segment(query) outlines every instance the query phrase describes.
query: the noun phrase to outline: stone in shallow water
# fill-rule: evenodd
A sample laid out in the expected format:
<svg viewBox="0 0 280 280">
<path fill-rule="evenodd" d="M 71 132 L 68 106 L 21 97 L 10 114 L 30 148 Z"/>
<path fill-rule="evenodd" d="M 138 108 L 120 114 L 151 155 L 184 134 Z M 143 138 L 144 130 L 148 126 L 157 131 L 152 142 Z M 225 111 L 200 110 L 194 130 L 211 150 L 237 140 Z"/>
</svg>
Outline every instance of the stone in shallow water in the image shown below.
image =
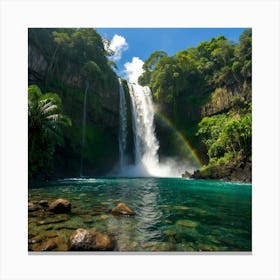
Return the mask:
<svg viewBox="0 0 280 280">
<path fill-rule="evenodd" d="M 218 247 L 210 244 L 204 244 L 202 243 L 201 245 L 201 243 L 197 245 L 198 249 L 198 251 L 220 251 Z"/>
<path fill-rule="evenodd" d="M 63 240 L 62 238 L 55 236 L 57 237 L 53 237 L 42 240 L 40 243 L 37 243 L 31 246 L 31 250 L 34 251 L 66 251 L 68 250 L 68 246 L 67 245 Z"/>
<path fill-rule="evenodd" d="M 54 214 L 54 213 L 47 211 L 43 211 L 40 210 L 36 211 L 32 212 L 31 211 L 30 216 L 35 217 L 46 217 Z"/>
<path fill-rule="evenodd" d="M 37 204 L 33 202 L 29 202 L 28 205 L 28 211 L 31 212 L 36 211 L 40 209 L 38 205 Z"/>
<path fill-rule="evenodd" d="M 174 244 L 167 242 L 146 242 L 148 243 L 143 243 L 141 244 L 142 250 L 147 251 L 155 252 L 168 251 L 174 251 L 175 249 Z"/>
<path fill-rule="evenodd" d="M 40 242 L 48 238 L 56 237 L 57 235 L 57 233 L 55 232 L 48 231 L 46 232 L 45 232 L 41 234 L 34 236 L 28 240 L 28 243 L 33 244 Z"/>
<path fill-rule="evenodd" d="M 85 223 L 90 223 L 94 220 L 93 219 L 91 215 L 83 215 L 82 217 L 82 221 Z"/>
<path fill-rule="evenodd" d="M 40 200 L 39 203 L 40 206 L 43 207 L 48 207 L 49 205 L 47 200 Z"/>
<path fill-rule="evenodd" d="M 186 211 L 192 209 L 190 207 L 179 205 L 177 205 L 172 208 L 176 210 L 181 210 Z"/>
<path fill-rule="evenodd" d="M 110 251 L 114 250 L 115 246 L 115 239 L 111 236 L 97 232 L 90 231 L 86 229 L 80 228 L 73 233 L 72 234 L 69 239 L 69 250 L 74 251 Z"/>
<path fill-rule="evenodd" d="M 116 207 L 111 210 L 112 214 L 115 215 L 135 215 L 136 213 L 125 204 L 123 203 L 119 203 Z"/>
<path fill-rule="evenodd" d="M 31 251 L 67 251 L 68 247 L 66 243 L 63 238 L 60 237 L 56 231 L 46 231 L 35 236 L 31 235 L 28 241 L 28 250 Z"/>
<path fill-rule="evenodd" d="M 71 204 L 68 200 L 59 198 L 61 199 L 57 199 L 49 205 L 49 210 L 55 213 L 66 213 L 71 212 Z"/>
<path fill-rule="evenodd" d="M 176 229 L 168 229 L 162 232 L 164 233 L 164 234 L 168 236 L 175 236 L 176 234 Z"/>
<path fill-rule="evenodd" d="M 105 220 L 109 218 L 109 216 L 104 214 L 102 215 L 100 215 L 97 220 Z"/>
<path fill-rule="evenodd" d="M 180 243 L 176 244 L 176 251 L 196 251 L 195 246 L 192 242 L 187 242 L 189 243 Z"/>
<path fill-rule="evenodd" d="M 197 227 L 199 223 L 191 220 L 179 220 L 176 222 L 176 226 L 177 225 L 185 227 Z"/>
<path fill-rule="evenodd" d="M 72 214 L 80 215 L 84 215 L 88 214 L 88 211 L 87 211 L 83 209 L 74 209 L 70 212 L 72 212 Z"/>
<path fill-rule="evenodd" d="M 57 216 L 48 218 L 44 220 L 39 221 L 38 220 L 36 224 L 39 225 L 43 225 L 57 223 L 65 222 L 65 221 L 69 220 L 69 216 L 67 214 L 58 215 Z"/>
</svg>

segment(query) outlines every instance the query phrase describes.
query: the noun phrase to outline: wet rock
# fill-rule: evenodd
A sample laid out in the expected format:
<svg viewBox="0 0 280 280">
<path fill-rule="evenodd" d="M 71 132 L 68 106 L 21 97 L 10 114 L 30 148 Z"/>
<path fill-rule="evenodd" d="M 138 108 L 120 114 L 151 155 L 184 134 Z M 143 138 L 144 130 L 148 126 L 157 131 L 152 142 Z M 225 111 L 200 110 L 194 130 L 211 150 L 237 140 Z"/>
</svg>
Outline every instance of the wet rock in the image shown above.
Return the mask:
<svg viewBox="0 0 280 280">
<path fill-rule="evenodd" d="M 30 246 L 30 250 L 33 251 L 66 251 L 68 250 L 68 246 L 67 245 L 63 240 L 63 239 L 57 236 L 55 236 L 53 237 L 45 238 L 34 244 Z"/>
<path fill-rule="evenodd" d="M 98 220 L 105 220 L 109 218 L 109 216 L 104 214 L 102 216 L 101 214 L 98 218 Z"/>
<path fill-rule="evenodd" d="M 93 220 L 92 216 L 90 215 L 83 215 L 82 220 L 84 223 L 91 223 Z"/>
<path fill-rule="evenodd" d="M 219 251 L 219 248 L 216 246 L 208 244 L 199 244 L 197 245 L 198 247 L 198 251 Z"/>
<path fill-rule="evenodd" d="M 85 215 L 89 212 L 88 211 L 81 209 L 74 209 L 70 212 L 76 215 Z"/>
<path fill-rule="evenodd" d="M 46 217 L 54 214 L 54 213 L 47 211 L 43 211 L 40 209 L 37 210 L 39 211 L 34 211 L 29 214 L 33 217 Z"/>
<path fill-rule="evenodd" d="M 185 211 L 190 210 L 190 207 L 185 206 L 181 205 L 177 205 L 172 208 L 175 210 L 181 210 Z"/>
<path fill-rule="evenodd" d="M 39 210 L 39 206 L 33 202 L 29 202 L 28 205 L 28 210 L 29 212 L 33 212 Z"/>
<path fill-rule="evenodd" d="M 79 228 L 73 233 L 72 234 L 69 239 L 69 250 L 74 251 L 110 251 L 114 250 L 115 246 L 115 242 L 114 238 L 106 234 L 104 234 L 97 232 L 86 230 L 88 229 Z"/>
<path fill-rule="evenodd" d="M 111 210 L 112 214 L 115 215 L 135 215 L 136 213 L 125 204 L 123 203 L 119 203 L 116 207 Z"/>
<path fill-rule="evenodd" d="M 50 251 L 56 248 L 57 246 L 56 242 L 55 242 L 51 239 L 49 239 L 45 241 L 41 244 L 41 251 Z"/>
<path fill-rule="evenodd" d="M 176 229 L 168 229 L 163 232 L 163 233 L 168 236 L 175 236 L 177 232 L 176 233 Z"/>
<path fill-rule="evenodd" d="M 174 244 L 173 244 L 166 242 L 149 242 L 147 243 L 143 243 L 141 244 L 142 250 L 147 251 L 155 252 L 168 251 L 174 251 Z"/>
<path fill-rule="evenodd" d="M 38 220 L 36 224 L 39 225 L 43 225 L 57 223 L 65 222 L 65 221 L 69 220 L 69 216 L 66 214 L 61 214 L 63 215 L 58 215 L 54 217 L 48 218 L 44 220 L 39 221 Z"/>
<path fill-rule="evenodd" d="M 192 227 L 197 227 L 199 223 L 191 220 L 179 220 L 176 222 L 176 226 L 177 225 L 185 227 L 189 227 L 194 228 Z"/>
<path fill-rule="evenodd" d="M 45 232 L 45 233 L 34 236 L 30 238 L 29 237 L 28 243 L 33 244 L 43 242 L 41 241 L 48 239 L 46 238 L 50 238 L 57 237 L 57 234 L 54 232 Z"/>
<path fill-rule="evenodd" d="M 183 178 L 191 178 L 191 173 L 186 170 L 182 175 Z"/>
<path fill-rule="evenodd" d="M 190 242 L 186 243 L 180 243 L 176 244 L 176 251 L 196 251 L 196 249 L 194 243 Z"/>
<path fill-rule="evenodd" d="M 49 210 L 55 213 L 66 213 L 71 212 L 71 204 L 68 200 L 62 199 L 60 198 L 51 203 L 49 207 Z"/>
<path fill-rule="evenodd" d="M 39 206 L 46 208 L 49 206 L 48 201 L 46 200 L 40 200 L 39 202 Z"/>
</svg>

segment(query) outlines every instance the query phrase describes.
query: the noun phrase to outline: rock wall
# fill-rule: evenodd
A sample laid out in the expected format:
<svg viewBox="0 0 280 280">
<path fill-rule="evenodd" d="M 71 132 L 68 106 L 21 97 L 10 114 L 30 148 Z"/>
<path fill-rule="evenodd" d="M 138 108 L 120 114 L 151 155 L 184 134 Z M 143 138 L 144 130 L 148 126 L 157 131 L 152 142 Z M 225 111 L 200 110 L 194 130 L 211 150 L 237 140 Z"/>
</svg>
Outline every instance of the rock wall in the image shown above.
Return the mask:
<svg viewBox="0 0 280 280">
<path fill-rule="evenodd" d="M 84 95 L 87 77 L 80 66 L 70 61 L 66 63 L 66 67 L 59 66 L 59 56 L 54 60 L 52 56 L 32 43 L 29 43 L 28 50 L 28 79 L 29 85 L 36 84 L 40 87 L 43 93 L 48 92 L 54 92 L 60 95 L 62 102 L 65 114 L 71 118 L 72 122 L 72 127 L 65 132 L 65 142 L 63 147 L 57 147 L 53 163 L 53 170 L 50 176 L 55 178 L 79 176 L 80 171 L 80 167 L 83 110 L 84 100 Z M 110 171 L 116 163 L 118 159 L 118 126 L 119 120 L 118 109 L 119 97 L 117 77 L 114 75 L 105 79 L 103 87 L 90 81 L 87 96 L 86 119 L 86 138 L 84 150 L 85 155 L 84 164 L 84 176 L 101 175 Z"/>
<path fill-rule="evenodd" d="M 210 116 L 216 114 L 221 113 L 228 110 L 233 107 L 236 102 L 243 102 L 251 99 L 251 87 L 248 86 L 246 82 L 245 82 L 241 88 L 236 88 L 232 89 L 224 87 L 220 88 L 216 88 L 214 92 L 211 94 L 210 99 L 206 104 L 201 107 L 201 117 Z"/>
</svg>

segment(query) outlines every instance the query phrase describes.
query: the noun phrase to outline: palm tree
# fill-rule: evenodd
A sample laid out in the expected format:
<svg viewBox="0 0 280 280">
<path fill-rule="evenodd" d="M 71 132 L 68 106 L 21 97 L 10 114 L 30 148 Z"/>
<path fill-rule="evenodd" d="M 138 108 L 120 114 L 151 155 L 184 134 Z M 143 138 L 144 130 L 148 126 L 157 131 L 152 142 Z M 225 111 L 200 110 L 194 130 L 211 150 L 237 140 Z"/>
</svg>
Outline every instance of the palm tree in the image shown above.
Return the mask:
<svg viewBox="0 0 280 280">
<path fill-rule="evenodd" d="M 54 151 L 55 144 L 62 145 L 63 143 L 63 128 L 71 125 L 71 120 L 66 116 L 62 114 L 63 110 L 60 97 L 54 93 L 49 93 L 43 94 L 38 86 L 34 85 L 28 87 L 28 108 L 29 152 L 29 169 L 31 172 L 36 171 L 45 165 L 52 158 Z"/>
</svg>

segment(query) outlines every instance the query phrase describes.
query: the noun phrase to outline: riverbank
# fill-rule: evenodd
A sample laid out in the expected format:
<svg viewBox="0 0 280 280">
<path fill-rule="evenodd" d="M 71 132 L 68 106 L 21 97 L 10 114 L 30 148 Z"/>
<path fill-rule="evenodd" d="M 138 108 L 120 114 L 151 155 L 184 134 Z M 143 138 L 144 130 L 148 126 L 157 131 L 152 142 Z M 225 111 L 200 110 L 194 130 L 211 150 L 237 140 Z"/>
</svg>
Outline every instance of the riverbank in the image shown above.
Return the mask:
<svg viewBox="0 0 280 280">
<path fill-rule="evenodd" d="M 234 162 L 229 162 L 224 164 L 216 165 L 208 165 L 199 170 L 195 170 L 193 173 L 188 176 L 184 176 L 184 174 L 181 176 L 186 177 L 187 177 L 195 179 L 211 179 L 229 181 L 248 182 L 252 182 L 252 162 L 245 162 L 247 163 L 241 162 L 236 162 L 232 161 Z"/>
</svg>

